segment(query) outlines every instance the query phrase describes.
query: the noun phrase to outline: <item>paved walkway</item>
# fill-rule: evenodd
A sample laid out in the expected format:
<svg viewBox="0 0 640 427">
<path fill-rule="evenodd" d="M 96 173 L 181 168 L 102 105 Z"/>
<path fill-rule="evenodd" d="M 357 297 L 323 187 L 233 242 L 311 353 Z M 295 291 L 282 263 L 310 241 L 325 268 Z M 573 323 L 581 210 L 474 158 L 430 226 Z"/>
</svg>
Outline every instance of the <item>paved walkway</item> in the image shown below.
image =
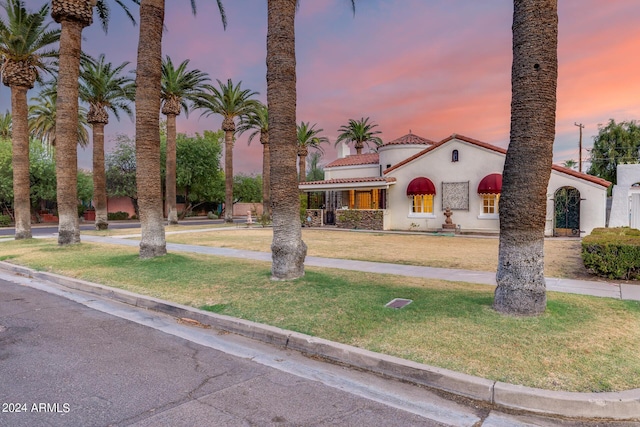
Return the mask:
<svg viewBox="0 0 640 427">
<path fill-rule="evenodd" d="M 332 268 L 403 276 L 416 277 L 492 285 L 496 286 L 495 273 L 489 272 L 419 266 L 329 258 L 306 256 L 305 261 L 305 266 Z M 561 292 L 629 300 L 640 300 L 640 285 L 558 278 L 546 278 L 548 291 Z M 188 252 L 220 256 L 271 262 L 271 253 L 264 252 L 171 243 L 167 243 L 167 250 L 177 252 Z M 137 247 L 140 241 L 128 239 L 130 237 L 139 237 L 135 235 L 112 237 L 82 235 L 82 241 L 114 244 Z M 217 230 L 222 230 L 218 228 L 209 230 L 195 230 L 199 232 Z M 194 232 L 190 230 L 176 232 L 177 233 Z"/>
</svg>

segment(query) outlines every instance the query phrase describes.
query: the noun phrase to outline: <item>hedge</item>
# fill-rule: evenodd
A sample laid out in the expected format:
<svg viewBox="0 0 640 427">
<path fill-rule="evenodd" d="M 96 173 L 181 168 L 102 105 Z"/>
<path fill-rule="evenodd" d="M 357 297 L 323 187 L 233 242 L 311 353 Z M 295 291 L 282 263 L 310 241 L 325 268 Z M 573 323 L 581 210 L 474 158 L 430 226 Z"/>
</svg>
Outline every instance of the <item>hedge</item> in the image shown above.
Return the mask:
<svg viewBox="0 0 640 427">
<path fill-rule="evenodd" d="M 591 234 L 582 239 L 582 257 L 585 266 L 597 275 L 613 279 L 636 279 L 640 277 L 640 230 L 623 227 L 618 228 L 598 228 L 593 230 Z"/>
</svg>

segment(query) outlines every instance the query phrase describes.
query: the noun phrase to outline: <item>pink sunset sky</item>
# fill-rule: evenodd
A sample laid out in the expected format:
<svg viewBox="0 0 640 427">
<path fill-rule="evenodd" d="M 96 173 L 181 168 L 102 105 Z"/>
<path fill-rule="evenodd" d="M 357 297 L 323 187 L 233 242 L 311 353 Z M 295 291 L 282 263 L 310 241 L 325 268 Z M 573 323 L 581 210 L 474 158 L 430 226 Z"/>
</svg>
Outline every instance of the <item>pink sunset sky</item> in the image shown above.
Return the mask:
<svg viewBox="0 0 640 427">
<path fill-rule="evenodd" d="M 369 117 L 377 124 L 385 142 L 410 132 L 435 141 L 457 133 L 506 148 L 509 141 L 512 2 L 507 0 L 358 0 L 354 17 L 348 0 L 302 0 L 296 20 L 298 93 L 297 120 L 315 123 L 332 142 L 325 147 L 324 164 L 335 158 L 334 144 L 340 126 L 352 118 Z M 636 0 L 559 0 L 559 69 L 557 116 L 554 162 L 578 158 L 579 129 L 573 123 L 584 123 L 582 158 L 586 160 L 599 124 L 640 118 L 640 80 L 639 76 L 640 28 L 640 2 Z M 267 4 L 266 0 L 224 0 L 228 22 L 227 31 L 223 29 L 214 0 L 198 0 L 198 15 L 193 17 L 188 0 L 168 0 L 165 19 L 167 30 L 163 37 L 163 55 L 170 55 L 175 65 L 190 58 L 190 67 L 207 72 L 212 79 L 242 81 L 242 87 L 260 92 L 259 99 L 266 102 L 266 46 Z M 138 32 L 114 3 L 108 35 L 104 34 L 98 23 L 84 31 L 83 49 L 94 57 L 103 52 L 114 65 L 128 60 L 135 69 Z M 246 137 L 240 135 L 234 149 L 234 172 L 261 174 L 262 148 L 257 140 L 248 147 Z M 199 111 L 178 118 L 178 132 L 189 133 L 220 129 L 221 119 L 217 117 L 201 117 Z M 113 117 L 105 130 L 108 141 L 118 133 L 134 134 L 134 125 L 125 115 L 119 123 Z M 81 167 L 90 168 L 90 147 L 79 151 Z M 0 97 L 3 109 L 8 108 L 9 90 L 3 86 Z M 27 6 L 34 11 L 44 1 L 26 0 Z M 132 5 L 134 15 L 138 15 L 137 7 Z"/>
</svg>

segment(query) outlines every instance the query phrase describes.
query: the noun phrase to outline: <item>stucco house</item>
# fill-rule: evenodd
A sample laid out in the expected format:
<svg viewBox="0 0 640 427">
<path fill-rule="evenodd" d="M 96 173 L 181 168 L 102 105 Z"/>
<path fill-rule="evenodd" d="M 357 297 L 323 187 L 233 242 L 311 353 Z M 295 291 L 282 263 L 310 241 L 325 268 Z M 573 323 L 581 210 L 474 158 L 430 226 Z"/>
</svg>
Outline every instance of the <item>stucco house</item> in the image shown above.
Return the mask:
<svg viewBox="0 0 640 427">
<path fill-rule="evenodd" d="M 377 152 L 350 156 L 348 146 L 339 148 L 338 159 L 325 166 L 325 180 L 300 183 L 299 188 L 309 194 L 309 217 L 315 226 L 334 224 L 339 227 L 390 230 L 436 231 L 445 228 L 454 229 L 458 232 L 499 233 L 498 209 L 502 184 L 502 174 L 506 153 L 505 149 L 461 135 L 454 134 L 437 142 L 410 133 L 378 147 Z M 590 233 L 593 228 L 605 226 L 607 189 L 611 183 L 603 179 L 559 166 L 554 164 L 549 182 L 545 236 L 566 235 L 579 237 Z M 451 225 L 444 227 L 447 207 L 451 212 Z"/>
</svg>

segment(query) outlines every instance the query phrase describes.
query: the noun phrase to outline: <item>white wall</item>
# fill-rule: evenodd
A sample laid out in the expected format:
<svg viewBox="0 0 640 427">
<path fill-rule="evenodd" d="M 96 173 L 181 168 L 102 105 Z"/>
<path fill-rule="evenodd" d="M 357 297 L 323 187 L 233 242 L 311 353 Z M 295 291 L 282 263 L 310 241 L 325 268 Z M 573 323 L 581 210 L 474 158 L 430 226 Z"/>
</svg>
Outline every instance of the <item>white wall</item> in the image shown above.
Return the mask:
<svg viewBox="0 0 640 427">
<path fill-rule="evenodd" d="M 383 171 L 387 168 L 387 164 L 392 166 L 422 151 L 428 147 L 427 145 L 401 144 L 395 144 L 393 145 L 383 146 L 378 148 L 379 157 L 379 161 Z"/>
<path fill-rule="evenodd" d="M 547 210 L 545 230 L 545 235 L 549 236 L 553 236 L 554 220 L 554 197 L 557 190 L 563 187 L 575 187 L 580 193 L 581 202 L 580 205 L 580 226 L 581 236 L 583 237 L 591 233 L 594 228 L 605 226 L 606 218 L 606 188 L 601 186 L 558 171 L 552 170 L 547 193 Z"/>
<path fill-rule="evenodd" d="M 629 226 L 630 211 L 629 198 L 631 187 L 634 183 L 640 182 L 640 164 L 623 165 L 621 164 L 617 166 L 617 183 L 613 188 L 612 194 L 613 198 L 609 221 L 609 227 L 620 227 Z"/>
<path fill-rule="evenodd" d="M 334 179 L 359 178 L 370 177 L 380 177 L 380 169 L 378 164 L 368 164 L 366 165 L 344 166 L 323 169 L 325 172 L 325 180 Z"/>
<path fill-rule="evenodd" d="M 486 176 L 492 173 L 502 173 L 504 157 L 501 153 L 475 146 L 465 142 L 454 139 L 440 147 L 434 149 L 425 155 L 387 174 L 390 177 L 396 177 L 398 183 L 389 191 L 388 206 L 392 213 L 389 223 L 391 229 L 405 230 L 410 229 L 412 223 L 420 225 L 418 230 L 440 229 L 445 221 L 444 211 L 447 206 L 442 206 L 442 182 L 464 182 L 469 181 L 469 211 L 453 210 L 452 222 L 461 226 L 461 231 L 499 232 L 499 224 L 497 216 L 481 216 L 482 200 L 477 193 L 478 184 Z M 411 200 L 406 194 L 407 185 L 415 178 L 422 176 L 428 178 L 433 182 L 436 188 L 436 194 L 434 198 L 434 211 L 433 215 L 411 213 Z M 452 151 L 457 149 L 459 154 L 459 162 L 451 162 Z"/>
</svg>

